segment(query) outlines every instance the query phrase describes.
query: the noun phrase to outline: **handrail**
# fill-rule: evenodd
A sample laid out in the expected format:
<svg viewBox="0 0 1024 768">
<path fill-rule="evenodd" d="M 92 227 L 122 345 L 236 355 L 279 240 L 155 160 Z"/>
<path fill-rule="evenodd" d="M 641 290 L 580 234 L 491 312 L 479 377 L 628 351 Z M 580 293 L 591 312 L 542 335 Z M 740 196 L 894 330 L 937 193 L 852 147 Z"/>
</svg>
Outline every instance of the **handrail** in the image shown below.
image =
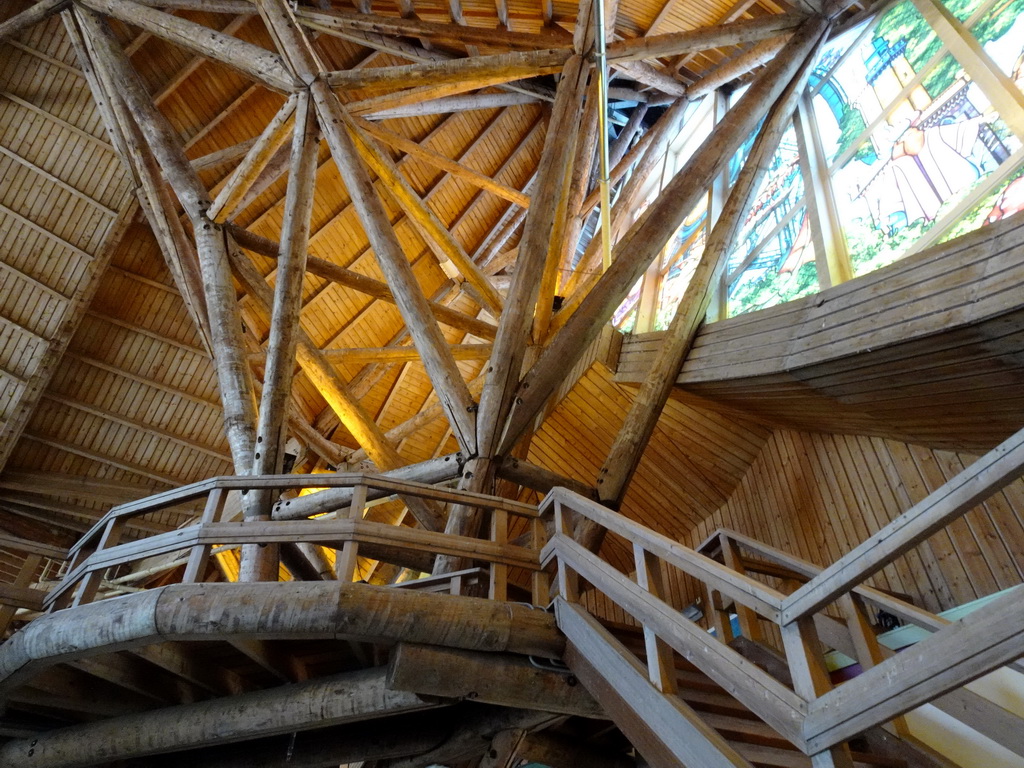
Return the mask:
<svg viewBox="0 0 1024 768">
<path fill-rule="evenodd" d="M 718 563 L 712 559 L 682 545 L 666 536 L 653 531 L 608 508 L 563 488 L 557 488 L 547 495 L 540 505 L 541 514 L 561 503 L 629 541 L 702 582 L 714 584 L 715 588 L 752 609 L 769 620 L 777 621 L 785 596 L 780 592 Z"/>
<path fill-rule="evenodd" d="M 557 488 L 541 503 L 541 513 L 554 515 L 555 533 L 541 554 L 541 564 L 556 567 L 556 597 L 569 603 L 580 603 L 579 579 L 585 580 L 642 625 L 651 683 L 668 693 L 674 692 L 673 650 L 688 659 L 809 756 L 845 749 L 842 743 L 868 728 L 899 719 L 904 712 L 939 697 L 973 679 L 1024 656 L 1024 615 L 1017 608 L 1024 586 L 999 597 L 970 615 L 970 622 L 951 622 L 874 588 L 862 585 L 841 568 L 821 568 L 741 534 L 721 528 L 701 546 L 708 550 L 716 537 L 724 564 L 688 548 L 586 498 Z M 1020 473 L 1024 460 L 1024 429 L 922 502 L 840 562 L 866 578 L 925 536 L 948 524 Z M 833 602 L 843 615 L 853 650 L 865 672 L 851 683 L 831 688 L 812 616 Z M 731 598 L 740 620 L 740 634 L 761 641 L 759 618 L 773 622 L 782 638 L 793 691 L 749 662 L 726 644 L 733 638 L 725 596 Z M 625 538 L 633 547 L 637 573 L 629 578 L 575 542 L 568 514 L 570 510 Z M 909 658 L 885 658 L 862 602 L 866 600 L 933 632 Z M 673 567 L 704 583 L 717 635 L 711 636 L 664 600 L 663 566 Z M 809 583 L 792 594 L 805 597 L 806 607 L 786 612 L 796 601 L 746 575 L 758 565 L 744 558 L 740 547 Z"/>
<path fill-rule="evenodd" d="M 517 516 L 534 517 L 538 515 L 536 507 L 523 503 L 489 495 L 444 489 L 408 480 L 398 480 L 374 474 L 362 473 L 338 473 L 309 475 L 218 476 L 113 507 L 69 549 L 69 558 L 97 538 L 114 519 L 125 520 L 205 497 L 214 490 L 241 491 L 262 489 L 283 490 L 300 490 L 310 488 L 342 488 L 362 486 L 391 493 L 404 493 L 438 501 L 458 501 L 487 509 L 501 509 Z"/>
<path fill-rule="evenodd" d="M 183 550 L 190 552 L 182 582 L 201 581 L 214 546 L 280 543 L 308 543 L 337 549 L 335 571 L 339 580 L 352 580 L 360 555 L 429 571 L 433 555 L 442 555 L 485 561 L 491 565 L 490 592 L 495 598 L 505 595 L 509 567 L 536 573 L 540 570 L 539 551 L 544 539 L 538 508 L 532 505 L 495 496 L 441 488 L 414 481 L 365 473 L 312 475 L 226 476 L 216 477 L 112 508 L 69 550 L 69 567 L 63 581 L 45 597 L 44 606 L 51 610 L 88 603 L 97 596 L 104 573 L 110 568 Z M 492 512 L 491 541 L 419 529 L 375 523 L 361 519 L 369 496 L 390 494 L 478 507 Z M 347 514 L 334 518 L 229 522 L 219 521 L 228 492 L 262 489 L 301 489 L 306 488 L 351 488 L 347 502 L 338 504 Z M 207 496 L 206 507 L 198 524 L 122 544 L 119 536 L 129 519 Z M 535 544 L 533 549 L 507 543 L 509 515 L 530 520 Z M 547 604 L 547 586 L 535 578 L 534 603 Z"/>
</svg>

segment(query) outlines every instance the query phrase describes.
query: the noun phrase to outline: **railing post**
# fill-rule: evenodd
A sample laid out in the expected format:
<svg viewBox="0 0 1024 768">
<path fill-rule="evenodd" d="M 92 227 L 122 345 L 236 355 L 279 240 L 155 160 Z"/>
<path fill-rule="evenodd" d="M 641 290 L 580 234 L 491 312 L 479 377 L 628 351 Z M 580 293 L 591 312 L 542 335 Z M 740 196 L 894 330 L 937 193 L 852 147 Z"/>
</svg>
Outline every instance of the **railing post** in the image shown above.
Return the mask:
<svg viewBox="0 0 1024 768">
<path fill-rule="evenodd" d="M 755 642 L 763 643 L 764 638 L 756 612 L 736 601 L 735 607 L 740 628 L 741 635 Z M 735 542 L 723 532 L 720 536 L 720 542 L 724 563 L 727 567 L 738 573 L 746 575 L 740 554 Z"/>
<path fill-rule="evenodd" d="M 795 692 L 810 703 L 833 688 L 831 683 L 821 650 L 821 645 L 811 616 L 806 616 L 794 622 L 780 626 L 782 638 Z M 853 768 L 852 757 L 848 746 L 844 742 L 812 756 L 812 768 Z"/>
<path fill-rule="evenodd" d="M 649 679 L 662 693 L 673 694 L 677 692 L 677 677 L 673 650 L 654 633 L 653 629 L 644 624 L 643 628 L 648 669 Z M 664 601 L 665 587 L 660 561 L 652 554 L 644 549 L 641 545 L 634 542 L 633 547 L 637 584 L 658 600 Z"/>
<path fill-rule="evenodd" d="M 210 554 L 210 546 L 202 544 L 192 547 L 181 583 L 194 583 L 201 580 L 206 570 Z M 200 522 L 200 527 L 217 522 L 221 515 L 226 501 L 227 493 L 224 489 L 216 488 L 210 492 Z"/>
<path fill-rule="evenodd" d="M 70 607 L 74 607 L 91 602 L 97 594 L 102 582 L 103 570 L 94 570 L 88 572 L 82 580 Z M 117 545 L 123 532 L 125 525 L 124 519 L 116 517 L 109 520 L 93 554 Z"/>
<path fill-rule="evenodd" d="M 538 607 L 547 607 L 550 602 L 550 577 L 544 570 L 538 570 L 532 574 L 532 603 Z M 539 555 L 547 543 L 547 538 L 543 519 L 538 517 L 531 520 L 531 527 L 534 549 Z"/>
<path fill-rule="evenodd" d="M 559 595 L 568 602 L 576 604 L 579 600 L 579 579 L 578 574 L 570 569 L 563 561 L 559 560 L 557 574 L 557 587 Z M 573 534 L 573 529 L 570 518 L 560 501 L 556 500 L 554 516 L 555 524 L 555 536 L 564 536 L 572 540 Z"/>
<path fill-rule="evenodd" d="M 837 603 L 846 622 L 857 657 L 862 669 L 866 670 L 883 662 L 886 658 L 868 619 L 863 602 L 860 597 L 851 592 L 839 598 Z M 890 728 L 897 736 L 903 736 L 909 733 L 905 719 L 901 716 L 892 720 Z"/>
<path fill-rule="evenodd" d="M 336 550 L 336 557 L 335 574 L 338 581 L 353 582 L 358 562 L 358 543 L 354 540 L 349 540 L 344 543 L 342 550 Z M 351 520 L 358 521 L 362 519 L 364 512 L 368 490 L 366 485 L 358 485 L 353 488 L 353 494 L 347 517 Z"/>
<path fill-rule="evenodd" d="M 490 600 L 507 601 L 508 566 L 503 564 L 491 563 L 490 568 L 490 579 L 489 596 Z M 502 545 L 508 544 L 508 514 L 505 510 L 493 509 L 491 513 L 491 539 L 495 544 Z"/>
<path fill-rule="evenodd" d="M 32 554 L 28 554 L 21 567 L 12 585 L 16 587 L 29 587 L 32 582 L 32 578 L 42 559 L 40 555 Z M 2 638 L 15 614 L 17 609 L 9 605 L 2 605 L 0 608 L 0 638 Z"/>
</svg>

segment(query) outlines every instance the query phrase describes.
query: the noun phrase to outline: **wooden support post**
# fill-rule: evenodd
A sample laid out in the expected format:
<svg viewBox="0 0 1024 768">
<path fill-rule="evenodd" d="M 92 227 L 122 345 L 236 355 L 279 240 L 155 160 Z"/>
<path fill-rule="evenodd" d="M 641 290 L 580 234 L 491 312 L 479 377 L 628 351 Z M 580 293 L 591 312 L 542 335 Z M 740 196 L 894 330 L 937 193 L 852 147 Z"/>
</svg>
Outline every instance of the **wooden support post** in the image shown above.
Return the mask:
<svg viewBox="0 0 1024 768">
<path fill-rule="evenodd" d="M 838 604 L 846 623 L 855 652 L 855 657 L 863 669 L 868 669 L 885 661 L 885 656 L 868 619 L 862 598 L 852 592 L 839 597 Z M 891 728 L 899 737 L 908 734 L 909 730 L 903 717 L 897 717 L 892 721 Z"/>
<path fill-rule="evenodd" d="M 615 505 L 620 503 L 651 436 L 710 302 L 713 288 L 725 266 L 728 254 L 766 169 L 767 160 L 772 156 L 795 108 L 813 64 L 818 45 L 824 34 L 820 25 L 814 28 L 818 35 L 795 47 L 790 54 L 795 59 L 785 71 L 789 78 L 775 103 L 765 107 L 770 113 L 712 233 L 671 323 L 667 336 L 647 377 L 639 390 L 623 425 L 602 468 L 598 483 L 602 499 Z M 745 108 L 740 103 L 728 113 L 714 134 L 725 130 L 726 124 L 736 121 L 735 113 Z M 589 525 L 579 532 L 577 539 L 589 546 L 596 532 Z M 706 176 L 709 184 L 717 173 Z M 685 178 L 685 171 L 675 178 Z"/>
<path fill-rule="evenodd" d="M 70 607 L 77 607 L 92 602 L 98 593 L 106 569 L 97 569 L 89 572 L 81 581 Z M 107 524 L 97 544 L 95 552 L 99 552 L 117 546 L 124 530 L 125 522 L 124 518 L 112 518 Z"/>
<path fill-rule="evenodd" d="M 206 571 L 210 553 L 210 547 L 206 545 L 197 545 L 191 549 L 182 580 L 182 583 L 195 583 L 201 581 Z M 200 520 L 201 525 L 211 524 L 219 521 L 227 499 L 227 492 L 219 488 L 211 491 Z"/>
<path fill-rule="evenodd" d="M 295 112 L 298 96 L 294 93 L 288 99 L 263 132 L 221 189 L 212 203 L 207 215 L 216 223 L 223 223 L 229 219 L 244 195 L 257 179 L 286 140 L 292 128 L 292 117 Z"/>
<path fill-rule="evenodd" d="M 807 701 L 812 701 L 832 688 L 822 654 L 822 650 L 812 619 L 808 617 L 780 628 L 795 692 Z M 842 743 L 812 755 L 812 768 L 853 768 L 853 762 L 848 746 Z"/>
<path fill-rule="evenodd" d="M 749 608 L 737 602 L 736 609 L 742 636 L 757 643 L 763 643 L 764 637 L 757 614 Z M 725 565 L 738 573 L 746 575 L 737 546 L 726 534 L 722 534 L 720 538 L 723 556 Z"/>
<path fill-rule="evenodd" d="M 297 320 L 297 339 L 295 357 L 300 367 L 352 435 L 381 469 L 390 470 L 400 468 L 405 463 L 391 443 L 349 389 L 338 373 L 300 327 Z M 271 292 L 264 279 L 245 255 L 233 248 L 232 263 L 238 277 L 261 312 L 270 315 Z M 417 520 L 428 530 L 441 530 L 444 525 L 443 516 L 422 500 L 410 496 L 406 501 Z"/>
<path fill-rule="evenodd" d="M 508 598 L 508 565 L 492 563 L 490 567 L 490 576 L 489 599 L 504 601 Z M 504 510 L 491 510 L 491 540 L 496 544 L 505 545 L 508 541 L 508 513 Z"/>
<path fill-rule="evenodd" d="M 348 583 L 354 581 L 358 563 L 358 542 L 349 540 L 345 542 L 341 550 L 337 552 L 335 571 L 337 580 Z M 364 514 L 368 488 L 364 485 L 357 485 L 353 490 L 352 501 L 348 510 L 348 518 L 352 520 L 361 520 Z"/>
<path fill-rule="evenodd" d="M 75 15 L 88 43 L 94 50 L 98 62 L 118 84 L 117 90 L 134 115 L 167 180 L 175 191 L 193 224 L 205 292 L 207 311 L 227 434 L 236 471 L 244 474 L 250 470 L 255 436 L 255 413 L 252 384 L 241 341 L 241 323 L 237 301 L 230 274 L 224 232 L 204 215 L 210 199 L 184 154 L 180 139 L 163 116 L 153 105 L 146 91 L 105 22 L 88 9 L 76 8 Z"/>
<path fill-rule="evenodd" d="M 29 588 L 42 559 L 41 555 L 29 553 L 26 557 L 14 581 L 9 585 L 16 588 Z M 4 603 L 0 608 L 0 638 L 3 638 L 17 610 L 16 606 Z"/>
<path fill-rule="evenodd" d="M 534 572 L 531 577 L 532 597 L 532 604 L 537 607 L 546 608 L 550 602 L 551 580 L 549 573 L 539 570 Z M 536 518 L 531 521 L 531 530 L 533 549 L 539 553 L 543 550 L 547 542 L 546 528 L 543 519 Z"/>
<path fill-rule="evenodd" d="M 657 637 L 653 629 L 645 625 L 643 629 L 649 679 L 660 692 L 667 694 L 677 693 L 677 683 L 673 649 L 669 645 Z M 665 587 L 660 561 L 652 554 L 648 552 L 639 543 L 633 543 L 633 551 L 638 585 L 660 601 L 665 599 Z"/>
<path fill-rule="evenodd" d="M 256 475 L 279 474 L 282 466 L 287 420 L 297 345 L 300 337 L 299 320 L 309 235 L 310 217 L 314 200 L 318 145 L 315 115 L 307 93 L 298 96 L 295 114 L 295 128 L 291 156 L 291 167 L 282 228 L 282 246 L 276 279 L 268 349 L 252 472 Z M 240 571 L 241 581 L 276 581 L 278 577 L 278 547 L 271 545 L 249 545 L 243 547 Z M 269 520 L 276 493 L 269 489 L 252 491 L 253 498 L 248 507 L 247 520 Z"/>
<path fill-rule="evenodd" d="M 559 558 L 557 576 L 557 596 L 569 603 L 578 603 L 580 597 L 579 576 L 570 566 Z M 572 523 L 570 514 L 561 503 L 556 501 L 554 512 L 554 535 L 572 537 Z"/>
</svg>

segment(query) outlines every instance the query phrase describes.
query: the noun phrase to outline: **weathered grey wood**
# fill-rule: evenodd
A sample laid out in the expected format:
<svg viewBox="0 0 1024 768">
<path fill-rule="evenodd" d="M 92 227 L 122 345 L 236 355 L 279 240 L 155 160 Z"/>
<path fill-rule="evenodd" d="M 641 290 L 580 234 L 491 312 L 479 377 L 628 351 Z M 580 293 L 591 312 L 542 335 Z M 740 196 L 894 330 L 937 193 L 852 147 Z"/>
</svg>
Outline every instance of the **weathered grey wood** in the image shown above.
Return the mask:
<svg viewBox="0 0 1024 768">
<path fill-rule="evenodd" d="M 210 746 L 244 740 L 253 736 L 268 736 L 427 709 L 438 706 L 413 694 L 391 691 L 386 687 L 384 669 L 372 669 L 344 674 L 223 699 L 184 705 L 77 726 L 39 735 L 35 739 L 10 742 L 0 749 L 0 761 L 12 768 L 27 766 L 72 768 L 93 765 L 114 755 L 121 759 L 139 758 L 192 747 Z"/>
<path fill-rule="evenodd" d="M 291 393 L 296 351 L 300 336 L 299 319 L 317 167 L 318 139 L 314 112 L 307 93 L 298 96 L 295 112 L 295 128 L 291 156 L 291 167 L 281 235 L 282 244 L 276 277 L 267 356 L 252 471 L 254 475 L 279 474 L 282 468 L 284 444 L 287 438 L 286 419 Z M 277 549 L 272 546 L 243 548 L 239 574 L 242 581 L 276 581 L 278 577 Z M 267 491 L 257 491 L 247 511 L 246 520 L 269 520 L 275 494 Z"/>
<path fill-rule="evenodd" d="M 351 505 L 353 488 L 327 489 L 319 493 L 281 501 L 276 505 L 273 515 L 274 519 L 293 520 L 336 511 Z M 461 472 L 461 454 L 452 454 L 382 473 L 383 477 L 412 481 L 427 484 L 440 483 L 458 476 Z M 392 491 L 380 492 L 371 491 L 368 498 L 374 499 L 389 495 Z"/>
<path fill-rule="evenodd" d="M 958 688 L 932 700 L 931 704 L 1018 755 L 1024 757 L 1024 728 L 1021 718 L 988 699 L 965 688 Z"/>
<path fill-rule="evenodd" d="M 782 612 L 783 621 L 787 623 L 817 611 L 843 593 L 864 581 L 894 559 L 958 518 L 1024 473 L 1024 429 L 1013 435 L 843 557 L 824 570 L 786 599 Z"/>
<path fill-rule="evenodd" d="M 255 45 L 180 17 L 165 13 L 128 0 L 82 0 L 85 5 L 94 10 L 121 20 L 198 54 L 221 62 L 275 90 L 290 93 L 295 87 L 295 82 L 284 67 L 280 57 Z"/>
<path fill-rule="evenodd" d="M 678 227 L 701 195 L 705 194 L 713 179 L 789 83 L 808 55 L 817 45 L 829 23 L 822 18 L 812 18 L 796 33 L 784 52 L 774 59 L 709 137 L 616 246 L 612 267 L 606 271 L 520 383 L 499 452 L 504 452 L 519 439 L 557 385 L 566 366 L 573 364 L 600 332 L 601 328 Z"/>
<path fill-rule="evenodd" d="M 365 448 L 378 467 L 386 471 L 400 467 L 405 463 L 397 451 L 343 380 L 300 326 L 296 316 L 295 323 L 295 359 L 311 382 L 359 444 Z M 239 278 L 261 312 L 270 318 L 273 299 L 264 279 L 244 255 L 232 252 L 232 264 Z M 440 513 L 421 500 L 410 497 L 406 501 L 417 520 L 429 530 L 443 529 L 444 521 Z"/>
<path fill-rule="evenodd" d="M 562 535 L 554 538 L 548 548 L 558 553 L 560 574 L 568 567 L 618 604 L 629 607 L 629 613 L 685 658 L 700 665 L 701 670 L 797 746 L 803 743 L 801 732 L 803 700 L 787 688 L 727 646 L 709 638 L 703 629 L 683 618 L 675 609 L 652 597 L 628 578 L 620 574 L 566 536 Z"/>
<path fill-rule="evenodd" d="M 640 37 L 608 43 L 607 54 L 610 61 L 616 62 L 673 56 L 732 45 L 738 45 L 777 36 L 798 26 L 805 17 L 798 14 L 770 14 L 753 19 L 748 19 L 673 33 Z"/>
<path fill-rule="evenodd" d="M 70 4 L 71 0 L 40 0 L 27 9 L 0 23 L 0 42 L 18 34 L 22 31 L 44 20 L 50 16 L 61 11 Z"/>
<path fill-rule="evenodd" d="M 698 715 L 678 697 L 664 695 L 650 683 L 643 668 L 622 645 L 581 608 L 559 599 L 555 603 L 559 626 L 567 637 L 566 663 L 643 756 L 659 768 L 694 766 L 717 768 L 751 766 L 720 735 L 702 721 Z"/>
<path fill-rule="evenodd" d="M 477 653 L 434 646 L 416 645 L 403 643 L 392 653 L 387 680 L 389 688 L 429 696 L 472 700 L 481 703 L 550 712 L 582 717 L 603 719 L 607 716 L 586 691 L 575 684 L 567 674 L 539 668 L 520 656 Z"/>
<path fill-rule="evenodd" d="M 597 500 L 596 488 L 531 463 L 523 459 L 512 456 L 503 458 L 497 469 L 497 477 L 511 481 L 545 494 L 549 492 L 556 487 L 563 487 L 586 498 Z"/>
<path fill-rule="evenodd" d="M 145 89 L 104 21 L 87 9 L 77 8 L 76 18 L 101 60 L 119 83 L 119 92 L 134 114 L 165 175 L 192 221 L 203 279 L 219 386 L 224 409 L 225 427 L 237 472 L 246 472 L 251 466 L 254 441 L 255 413 L 252 384 L 241 342 L 241 320 L 228 264 L 224 233 L 204 216 L 210 199 L 184 154 L 180 139 L 163 116 L 153 105 Z"/>
<path fill-rule="evenodd" d="M 534 103 L 542 100 L 538 96 L 527 93 L 486 93 L 480 93 L 443 96 L 412 104 L 377 109 L 363 113 L 362 117 L 377 120 L 411 117 L 418 117 L 474 110 L 483 110 Z"/>
<path fill-rule="evenodd" d="M 687 88 L 686 92 L 688 97 L 697 98 L 711 93 L 718 88 L 748 73 L 779 55 L 785 44 L 785 38 L 774 38 L 761 41 L 748 51 L 735 58 L 724 63 L 710 72 Z"/>
<path fill-rule="evenodd" d="M 386 283 L 339 266 L 319 257 L 308 255 L 307 260 L 307 268 L 310 273 L 368 295 L 395 304 L 394 295 Z M 453 309 L 437 301 L 429 301 L 429 307 L 437 321 L 482 338 L 493 339 L 497 330 L 494 325 Z M 241 246 L 248 250 L 270 258 L 276 258 L 280 248 L 278 243 L 237 226 L 229 225 L 229 230 Z"/>
<path fill-rule="evenodd" d="M 729 198 L 708 238 L 703 252 L 686 288 L 655 361 L 631 405 L 630 410 L 601 470 L 598 483 L 602 499 L 614 505 L 620 504 L 647 445 L 710 303 L 736 239 L 777 147 L 790 122 L 817 57 L 815 47 L 808 55 L 793 79 L 769 113 L 747 161 L 736 180 Z M 588 547 L 596 533 L 588 526 L 576 537 Z"/>
<path fill-rule="evenodd" d="M 809 751 L 816 752 L 841 742 L 869 727 L 889 720 L 1024 655 L 1021 639 L 1024 634 L 1024 613 L 1018 609 L 1023 587 L 1017 587 L 970 614 L 969 619 L 956 622 L 902 652 L 898 658 L 891 658 L 812 702 L 804 726 Z"/>
<path fill-rule="evenodd" d="M 498 29 L 491 29 L 430 22 L 412 18 L 405 19 L 357 13 L 335 9 L 328 12 L 302 8 L 297 14 L 300 21 L 307 26 L 331 34 L 350 30 L 418 38 L 433 38 L 471 44 L 501 45 L 513 48 L 541 49 L 568 48 L 570 43 L 567 37 L 552 30 L 534 34 L 510 32 Z"/>
<path fill-rule="evenodd" d="M 558 72 L 572 53 L 567 49 L 546 50 L 477 56 L 467 58 L 407 65 L 366 68 L 327 73 L 325 77 L 333 88 L 348 89 L 409 88 L 419 85 L 438 85 L 448 83 L 480 84 L 478 87 L 496 84 L 495 78 L 502 78 L 506 82 Z"/>
<path fill-rule="evenodd" d="M 286 140 L 292 128 L 291 119 L 295 112 L 298 95 L 292 94 L 254 143 L 241 162 L 218 193 L 211 205 L 207 214 L 211 220 L 222 223 L 228 220 L 243 196 L 260 175 Z M 193 168 L 197 167 L 193 161 Z"/>
<path fill-rule="evenodd" d="M 823 655 L 824 650 L 819 641 L 812 619 L 808 617 L 781 627 L 782 638 L 793 686 L 796 693 L 809 702 L 833 690 Z M 813 768 L 853 768 L 853 760 L 848 747 L 844 742 L 819 751 L 811 749 L 812 763 Z"/>
<path fill-rule="evenodd" d="M 562 73 L 540 164 L 541 169 L 526 218 L 517 267 L 500 322 L 487 372 L 487 379 L 481 396 L 477 423 L 477 448 L 480 458 L 472 462 L 460 487 L 473 491 L 489 490 L 496 469 L 494 462 L 504 423 L 521 370 L 545 264 L 551 251 L 557 216 L 565 187 L 569 180 L 575 140 L 579 125 L 579 112 L 585 94 L 586 72 L 581 55 L 575 55 L 567 61 Z M 473 535 L 480 523 L 479 514 L 471 508 L 459 506 L 451 510 L 445 532 L 460 535 Z M 434 569 L 438 573 L 460 569 L 464 564 L 439 559 Z"/>
<path fill-rule="evenodd" d="M 0 696 L 27 682 L 42 669 L 71 659 L 159 642 L 239 638 L 282 639 L 357 639 L 432 644 L 472 650 L 531 654 L 549 658 L 560 657 L 564 644 L 550 615 L 524 606 L 471 598 L 357 584 L 323 582 L 215 583 L 167 586 L 40 617 L 0 646 Z"/>
<path fill-rule="evenodd" d="M 320 80 L 310 87 L 333 155 L 380 264 L 394 293 L 396 301 L 425 366 L 432 383 L 439 394 L 460 447 L 472 454 L 476 450 L 475 404 L 432 314 L 407 258 L 404 254 L 348 132 L 349 117 L 333 92 Z"/>
</svg>

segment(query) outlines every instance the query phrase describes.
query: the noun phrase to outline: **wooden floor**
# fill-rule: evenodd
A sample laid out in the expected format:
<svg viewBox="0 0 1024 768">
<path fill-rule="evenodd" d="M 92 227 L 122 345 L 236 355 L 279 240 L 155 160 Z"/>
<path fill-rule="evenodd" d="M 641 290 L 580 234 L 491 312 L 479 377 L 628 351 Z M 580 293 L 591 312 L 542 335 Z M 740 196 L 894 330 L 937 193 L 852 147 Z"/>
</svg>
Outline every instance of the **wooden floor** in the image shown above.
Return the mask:
<svg viewBox="0 0 1024 768">
<path fill-rule="evenodd" d="M 685 402 L 745 413 L 773 426 L 882 437 L 957 450 L 986 450 L 1017 429 L 1024 418 L 1024 310 L 1020 306 L 1024 267 L 1020 249 L 1024 234 L 1024 220 L 1016 217 L 946 245 L 941 245 L 867 276 L 807 298 L 704 327 L 680 375 L 675 396 Z M 664 333 L 654 333 L 626 338 L 614 378 L 620 384 L 639 384 Z"/>
</svg>

